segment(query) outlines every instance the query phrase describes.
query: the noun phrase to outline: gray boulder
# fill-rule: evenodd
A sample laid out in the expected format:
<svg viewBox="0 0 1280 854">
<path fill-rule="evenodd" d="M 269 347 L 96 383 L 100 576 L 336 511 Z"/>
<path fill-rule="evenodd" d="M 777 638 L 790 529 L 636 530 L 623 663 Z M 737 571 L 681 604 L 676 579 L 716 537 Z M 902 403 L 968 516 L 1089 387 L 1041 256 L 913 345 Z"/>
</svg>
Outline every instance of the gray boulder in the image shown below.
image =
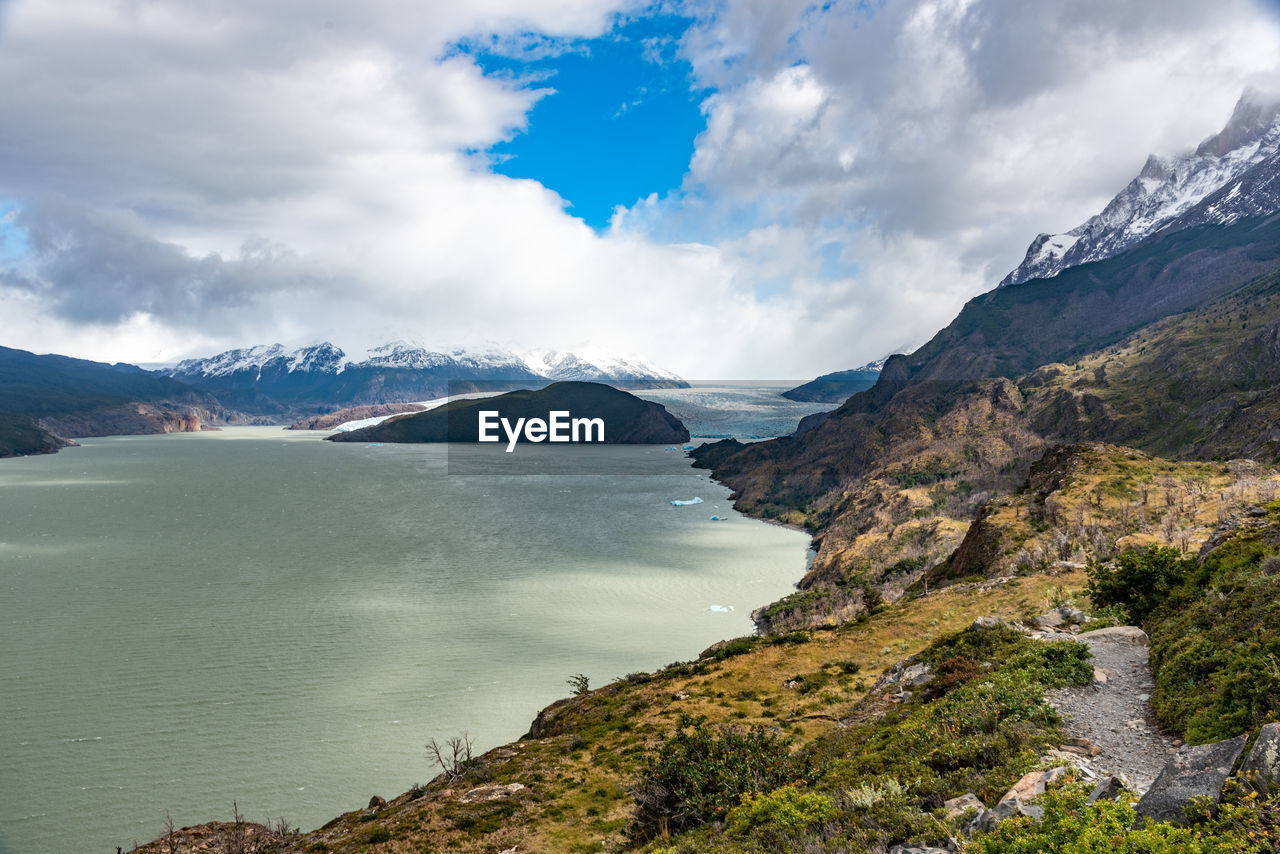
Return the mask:
<svg viewBox="0 0 1280 854">
<path fill-rule="evenodd" d="M 969 824 L 968 831 L 970 835 L 976 832 L 990 832 L 1001 822 L 1016 816 L 1024 816 L 1039 822 L 1043 817 L 1044 812 L 1042 807 L 1030 804 L 1026 804 L 1013 796 L 1000 801 L 995 807 L 981 811 Z"/>
<path fill-rule="evenodd" d="M 1149 639 L 1143 630 L 1135 626 L 1117 626 L 1088 631 L 1088 637 L 1092 640 L 1106 638 L 1145 646 L 1149 644 Z"/>
<path fill-rule="evenodd" d="M 981 811 L 986 809 L 985 805 L 973 792 L 948 800 L 943 803 L 944 815 L 948 819 L 960 816 L 970 811 Z"/>
<path fill-rule="evenodd" d="M 1113 800 L 1119 796 L 1123 790 L 1123 784 L 1119 778 L 1115 776 L 1108 776 L 1098 782 L 1090 794 L 1087 800 L 1087 804 L 1092 804 L 1100 800 Z"/>
<path fill-rule="evenodd" d="M 1059 611 L 1055 610 L 1045 614 L 1032 618 L 1031 623 L 1042 628 L 1056 628 L 1064 625 L 1067 621 Z"/>
<path fill-rule="evenodd" d="M 1280 780 L 1280 723 L 1271 723 L 1263 727 L 1240 770 L 1240 777 L 1243 782 L 1264 793 L 1269 792 Z"/>
<path fill-rule="evenodd" d="M 1215 804 L 1219 801 L 1224 783 L 1231 772 L 1247 741 L 1247 734 L 1235 738 L 1207 745 L 1184 746 L 1171 758 L 1148 791 L 1137 804 L 1136 809 L 1140 821 L 1143 817 L 1163 822 L 1182 824 L 1186 821 L 1184 809 L 1196 797 L 1208 798 Z"/>
</svg>

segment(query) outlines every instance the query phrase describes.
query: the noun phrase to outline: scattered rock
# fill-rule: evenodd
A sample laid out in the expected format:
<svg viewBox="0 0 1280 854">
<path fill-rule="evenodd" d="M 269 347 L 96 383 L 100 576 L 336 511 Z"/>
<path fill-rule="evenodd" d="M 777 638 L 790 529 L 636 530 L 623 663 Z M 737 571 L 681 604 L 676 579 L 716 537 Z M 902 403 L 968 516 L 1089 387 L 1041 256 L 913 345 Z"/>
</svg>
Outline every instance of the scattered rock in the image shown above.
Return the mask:
<svg viewBox="0 0 1280 854">
<path fill-rule="evenodd" d="M 1090 757 L 1096 756 L 1101 752 L 1101 748 L 1094 742 L 1088 738 L 1080 737 L 1071 737 L 1066 740 L 1064 744 L 1060 747 L 1060 750 L 1081 756 Z"/>
<path fill-rule="evenodd" d="M 1043 771 L 1033 771 L 1026 774 L 1001 798 L 1001 802 L 1012 800 L 1027 802 L 1045 793 L 1049 785 L 1067 774 L 1067 767 L 1057 767 L 1052 769 Z"/>
<path fill-rule="evenodd" d="M 975 628 L 992 628 L 1001 626 L 1012 627 L 1009 622 L 1001 618 L 993 616 L 984 616 L 976 619 L 972 625 Z"/>
<path fill-rule="evenodd" d="M 899 681 L 901 684 L 909 686 L 917 686 L 926 684 L 933 679 L 933 675 L 931 667 L 927 664 L 923 663 L 918 663 L 907 668 L 903 671 Z"/>
<path fill-rule="evenodd" d="M 688 700 L 690 697 L 690 693 L 682 690 L 677 692 L 673 695 L 674 699 L 679 700 Z M 787 687 L 795 687 L 789 684 L 788 683 Z"/>
<path fill-rule="evenodd" d="M 1036 626 L 1044 628 L 1056 628 L 1064 625 L 1067 621 L 1057 610 L 1032 618 L 1031 621 Z"/>
<path fill-rule="evenodd" d="M 970 835 L 978 831 L 987 832 L 993 831 L 999 823 L 1010 818 L 1020 815 L 1039 821 L 1043 818 L 1043 808 L 1033 805 L 1025 804 L 1016 798 L 1002 800 L 993 808 L 981 811 L 971 822 L 968 828 Z"/>
<path fill-rule="evenodd" d="M 1280 781 L 1280 723 L 1271 723 L 1263 727 L 1240 770 L 1240 776 L 1247 784 L 1264 793 L 1269 791 L 1273 784 Z"/>
<path fill-rule="evenodd" d="M 1222 788 L 1236 761 L 1242 753 L 1247 740 L 1247 734 L 1235 738 L 1206 745 L 1188 746 L 1180 748 L 1136 806 L 1139 819 L 1146 817 L 1158 821 L 1185 824 L 1184 808 L 1196 797 L 1207 797 L 1215 804 L 1220 800 Z"/>
<path fill-rule="evenodd" d="M 958 817 L 971 810 L 981 811 L 986 809 L 985 805 L 973 792 L 951 799 L 944 802 L 943 807 L 947 819 Z"/>
<path fill-rule="evenodd" d="M 1066 741 L 1060 753 L 1075 759 L 1053 759 L 1055 764 L 1068 763 L 1089 772 L 1085 776 L 1095 780 L 1115 775 L 1126 781 L 1126 787 L 1139 795 L 1143 794 L 1160 773 L 1174 750 L 1171 740 L 1155 726 L 1149 699 L 1154 689 L 1154 678 L 1150 669 L 1145 634 L 1135 627 L 1115 627 L 1081 633 L 1076 639 L 1090 648 L 1094 658 L 1094 682 L 1088 686 L 1056 689 L 1046 698 L 1065 719 L 1066 733 L 1079 739 Z M 1084 752 L 1068 750 L 1073 744 Z"/>
<path fill-rule="evenodd" d="M 1149 645 L 1149 639 L 1143 630 L 1135 626 L 1116 626 L 1091 631 L 1087 633 L 1088 638 L 1095 640 L 1100 639 L 1105 639 L 1112 641 L 1127 642 L 1145 646 Z"/>
<path fill-rule="evenodd" d="M 480 786 L 467 791 L 458 798 L 459 802 L 469 804 L 487 802 L 512 796 L 526 789 L 523 784 L 517 783 L 509 784 L 495 784 Z"/>
<path fill-rule="evenodd" d="M 1087 800 L 1088 805 L 1100 800 L 1113 800 L 1120 795 L 1124 787 L 1119 777 L 1112 775 L 1099 781 L 1092 791 Z"/>
<path fill-rule="evenodd" d="M 921 847 L 911 847 L 903 845 L 895 845 L 889 850 L 889 854 L 951 854 L 947 849 L 927 846 Z"/>
<path fill-rule="evenodd" d="M 386 800 L 380 796 L 374 795 L 370 800 L 368 806 L 369 809 L 377 809 L 386 805 Z"/>
</svg>

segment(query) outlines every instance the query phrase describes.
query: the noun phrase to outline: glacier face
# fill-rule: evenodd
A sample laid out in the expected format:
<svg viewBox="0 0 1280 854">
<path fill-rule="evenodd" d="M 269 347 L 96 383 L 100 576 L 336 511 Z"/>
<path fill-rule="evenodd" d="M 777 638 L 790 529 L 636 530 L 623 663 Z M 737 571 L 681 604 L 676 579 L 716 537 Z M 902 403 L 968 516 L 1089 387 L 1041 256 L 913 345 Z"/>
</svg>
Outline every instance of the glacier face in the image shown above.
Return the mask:
<svg viewBox="0 0 1280 854">
<path fill-rule="evenodd" d="M 1158 232 L 1212 223 L 1227 224 L 1241 218 L 1272 213 L 1280 209 L 1280 100 L 1249 91 L 1241 98 L 1223 130 L 1203 142 L 1194 152 L 1170 158 L 1151 155 L 1139 174 L 1101 212 L 1079 226 L 1061 234 L 1040 234 L 1031 244 L 1022 263 L 999 283 L 1002 287 L 1037 278 L 1049 278 L 1066 268 L 1116 255 Z"/>
</svg>

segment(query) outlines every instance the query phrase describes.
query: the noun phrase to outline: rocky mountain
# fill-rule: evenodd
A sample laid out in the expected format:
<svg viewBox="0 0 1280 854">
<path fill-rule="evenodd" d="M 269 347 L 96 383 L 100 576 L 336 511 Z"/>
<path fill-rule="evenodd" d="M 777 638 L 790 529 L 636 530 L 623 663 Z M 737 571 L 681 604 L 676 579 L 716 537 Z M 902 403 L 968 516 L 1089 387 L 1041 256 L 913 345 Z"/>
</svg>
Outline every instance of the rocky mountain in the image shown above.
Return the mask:
<svg viewBox="0 0 1280 854">
<path fill-rule="evenodd" d="M 1156 234 L 1178 231 L 1195 225 L 1226 224 L 1280 210 L 1280 100 L 1249 91 L 1240 100 L 1223 130 L 1203 142 L 1194 152 L 1168 158 L 1151 154 L 1140 173 L 1101 212 L 1075 228 L 1061 234 L 1040 234 L 1031 244 L 1022 263 L 999 283 L 1001 287 L 1053 276 L 1071 267 L 1116 256 Z"/>
<path fill-rule="evenodd" d="M 547 420 L 551 411 L 567 411 L 574 417 L 602 419 L 604 434 L 602 444 L 671 444 L 689 441 L 690 435 L 686 427 L 662 406 L 600 383 L 561 381 L 537 390 L 521 390 L 478 400 L 457 400 L 425 412 L 397 417 L 375 425 L 325 437 L 332 442 L 478 442 L 479 410 L 493 410 L 513 424 L 532 417 Z"/>
<path fill-rule="evenodd" d="M 859 392 L 868 389 L 874 385 L 888 357 L 886 357 L 852 369 L 825 374 L 801 385 L 781 393 L 782 397 L 795 401 L 808 402 L 838 403 Z"/>
<path fill-rule="evenodd" d="M 228 351 L 209 358 L 186 360 L 161 373 L 210 392 L 235 409 L 280 420 L 293 420 L 348 407 L 410 402 L 469 392 L 503 390 L 567 379 L 596 381 L 627 388 L 686 387 L 685 381 L 642 360 L 602 356 L 592 359 L 555 351 L 536 351 L 523 355 L 503 348 L 434 350 L 400 341 L 374 348 L 362 357 L 353 357 L 328 342 L 295 350 L 276 344 Z"/>
<path fill-rule="evenodd" d="M 9 416 L 0 420 L 0 445 L 7 450 L 0 455 L 49 452 L 65 446 L 67 439 L 93 436 L 193 431 L 231 418 L 215 398 L 168 377 L 159 377 L 130 364 L 108 364 L 56 355 L 39 355 L 23 350 L 0 347 L 0 415 Z"/>
</svg>

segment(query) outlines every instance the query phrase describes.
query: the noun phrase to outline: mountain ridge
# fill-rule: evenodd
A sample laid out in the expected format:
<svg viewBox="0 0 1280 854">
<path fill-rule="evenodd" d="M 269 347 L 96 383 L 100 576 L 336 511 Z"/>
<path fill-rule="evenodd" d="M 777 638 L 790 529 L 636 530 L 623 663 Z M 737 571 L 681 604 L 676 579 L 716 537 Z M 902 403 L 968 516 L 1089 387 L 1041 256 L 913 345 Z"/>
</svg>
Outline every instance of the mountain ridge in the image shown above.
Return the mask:
<svg viewBox="0 0 1280 854">
<path fill-rule="evenodd" d="M 1002 279 L 997 287 L 1006 287 L 1039 278 L 1051 278 L 1069 267 L 1113 257 L 1162 232 L 1172 232 L 1195 225 L 1229 224 L 1241 218 L 1274 212 L 1280 203 L 1280 186 L 1276 182 L 1280 169 L 1280 97 L 1249 90 L 1240 98 L 1223 130 L 1203 141 L 1194 151 L 1173 157 L 1149 156 L 1140 173 L 1096 215 L 1065 233 L 1038 235 L 1032 242 L 1021 264 Z"/>
<path fill-rule="evenodd" d="M 278 343 L 231 350 L 205 358 L 185 360 L 156 372 L 206 390 L 238 410 L 290 422 L 342 408 L 407 403 L 478 391 L 502 391 L 565 380 L 602 382 L 622 388 L 664 388 L 689 386 L 683 379 L 640 358 L 593 354 L 593 359 L 555 350 L 536 350 L 523 354 L 501 347 L 436 350 L 402 340 L 371 348 L 362 358 L 350 355 L 328 342 L 292 349 Z"/>
</svg>

